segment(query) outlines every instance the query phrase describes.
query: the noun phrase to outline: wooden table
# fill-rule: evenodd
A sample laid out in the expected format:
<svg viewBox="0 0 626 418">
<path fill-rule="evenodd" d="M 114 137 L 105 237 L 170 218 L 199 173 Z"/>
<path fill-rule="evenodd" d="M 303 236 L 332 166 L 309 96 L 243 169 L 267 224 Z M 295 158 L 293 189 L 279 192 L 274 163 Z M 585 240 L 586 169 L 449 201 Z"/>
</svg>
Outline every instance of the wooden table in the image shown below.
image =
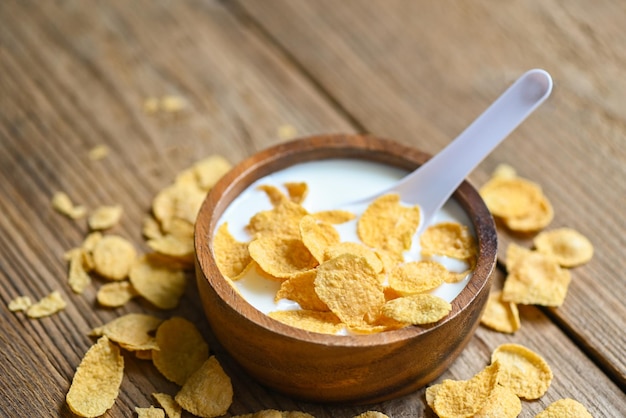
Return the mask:
<svg viewBox="0 0 626 418">
<path fill-rule="evenodd" d="M 64 400 L 77 364 L 93 342 L 88 330 L 127 312 L 146 312 L 165 317 L 178 314 L 195 322 L 233 379 L 235 400 L 228 414 L 235 415 L 267 408 L 306 411 L 318 417 L 351 417 L 370 408 L 394 417 L 432 416 L 421 391 L 402 398 L 370 406 L 334 406 L 303 403 L 264 389 L 247 377 L 218 345 L 205 322 L 191 276 L 183 303 L 172 312 L 160 312 L 137 300 L 114 310 L 100 309 L 94 300 L 99 281 L 78 296 L 67 287 L 64 252 L 80 243 L 88 230 L 85 221 L 73 221 L 54 212 L 49 201 L 55 191 L 64 191 L 89 209 L 104 204 L 121 204 L 125 211 L 121 223 L 110 232 L 125 236 L 146 251 L 140 225 L 156 192 L 171 183 L 176 173 L 209 154 L 220 154 L 234 162 L 290 137 L 329 132 L 370 132 L 435 153 L 466 126 L 521 73 L 536 66 L 550 71 L 556 83 L 551 98 L 518 129 L 470 176 L 475 185 L 483 184 L 498 163 L 510 163 L 525 177 L 541 184 L 554 206 L 556 216 L 550 228 L 569 226 L 588 236 L 596 247 L 593 261 L 572 271 L 573 279 L 564 305 L 558 309 L 522 308 L 522 328 L 512 336 L 480 328 L 458 360 L 441 378 L 467 379 L 487 364 L 491 350 L 503 342 L 521 343 L 543 354 L 555 373 L 551 388 L 539 401 L 523 403 L 522 417 L 531 417 L 559 398 L 570 397 L 582 402 L 595 417 L 617 417 L 626 415 L 626 309 L 625 305 L 626 191 L 626 5 L 619 0 L 502 2 L 483 0 L 469 2 L 288 0 L 83 2 L 75 0 L 42 2 L 9 0 L 0 2 L 0 374 L 0 416 L 72 416 Z M 176 392 L 149 363 L 127 355 L 122 392 L 108 416 L 132 416 L 135 406 L 148 407 L 153 391 Z M 38 299 L 57 289 L 69 304 L 62 313 L 36 320 L 8 311 L 7 303 L 19 294 Z M 146 98 L 168 95 L 183 98 L 187 106 L 179 114 L 151 114 L 143 109 Z M 98 145 L 109 147 L 109 156 L 93 162 L 87 154 Z M 514 238 L 501 233 L 500 252 Z M 495 279 L 502 281 L 504 269 L 500 267 Z"/>
</svg>

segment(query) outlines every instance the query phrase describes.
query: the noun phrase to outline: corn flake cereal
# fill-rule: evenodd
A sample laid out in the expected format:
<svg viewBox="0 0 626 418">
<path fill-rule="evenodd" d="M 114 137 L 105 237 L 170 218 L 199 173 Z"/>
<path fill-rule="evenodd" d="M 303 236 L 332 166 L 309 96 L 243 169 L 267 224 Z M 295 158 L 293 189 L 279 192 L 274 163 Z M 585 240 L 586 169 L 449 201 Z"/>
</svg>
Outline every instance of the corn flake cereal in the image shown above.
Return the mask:
<svg viewBox="0 0 626 418">
<path fill-rule="evenodd" d="M 320 299 L 315 290 L 314 283 L 317 272 L 313 270 L 292 277 L 282 282 L 279 289 L 276 294 L 275 299 L 277 301 L 284 298 L 297 302 L 301 308 L 305 310 L 324 311 L 329 311 L 328 306 Z"/>
<path fill-rule="evenodd" d="M 522 405 L 520 399 L 514 392 L 507 388 L 499 385 L 496 385 L 482 408 L 472 418 L 516 418 L 522 412 Z"/>
<path fill-rule="evenodd" d="M 530 252 L 517 261 L 508 273 L 504 284 L 502 296 L 502 300 L 522 304 L 531 304 L 556 307 L 561 305 L 565 298 L 571 278 L 570 271 L 562 269 L 554 259 L 537 252 Z"/>
<path fill-rule="evenodd" d="M 94 271 L 105 278 L 113 280 L 122 280 L 128 276 L 131 267 L 135 261 L 137 253 L 133 245 L 127 240 L 119 236 L 113 235 L 109 235 L 101 238 L 95 245 L 92 253 L 94 266 Z"/>
<path fill-rule="evenodd" d="M 286 199 L 274 206 L 271 210 L 258 212 L 250 220 L 247 228 L 251 235 L 257 237 L 268 235 L 275 237 L 280 236 L 295 238 L 300 239 L 300 233 L 299 226 L 301 218 L 309 213 L 301 206 Z"/>
<path fill-rule="evenodd" d="M 66 307 L 66 302 L 58 291 L 53 291 L 48 295 L 43 298 L 37 302 L 29 306 L 25 311 L 27 316 L 31 318 L 39 318 L 52 315 L 62 310 Z"/>
<path fill-rule="evenodd" d="M 593 255 L 593 246 L 587 238 L 574 229 L 566 228 L 562 228 L 543 232 L 534 237 L 534 244 L 538 252 L 554 258 L 562 267 L 573 267 L 581 265 L 590 261 Z"/>
<path fill-rule="evenodd" d="M 349 254 L 344 254 L 338 257 L 322 263 L 317 269 L 317 274 L 314 284 L 316 292 L 322 301 L 326 303 L 330 310 L 338 316 L 347 326 L 357 326 L 365 322 L 365 315 L 370 312 L 378 312 L 385 302 L 383 287 L 380 279 L 374 270 L 364 258 Z"/>
<path fill-rule="evenodd" d="M 364 245 L 359 243 L 346 241 L 344 242 L 340 242 L 326 248 L 324 258 L 325 261 L 335 258 L 343 254 L 353 254 L 365 258 L 376 273 L 381 273 L 383 270 L 383 262 L 376 252 Z"/>
<path fill-rule="evenodd" d="M 214 236 L 213 243 L 213 249 L 217 265 L 221 273 L 233 280 L 237 280 L 245 272 L 252 261 L 248 248 L 248 243 L 239 242 L 232 236 L 228 230 L 228 224 L 224 222 L 217 230 Z"/>
<path fill-rule="evenodd" d="M 488 181 L 480 190 L 480 194 L 489 209 L 493 215 L 503 218 L 517 217 L 524 216 L 531 212 L 536 202 L 540 201 L 543 194 L 541 188 L 535 183 L 519 177 L 508 178 L 504 177 L 499 177 Z"/>
<path fill-rule="evenodd" d="M 148 255 L 144 255 L 134 263 L 129 273 L 130 282 L 138 294 L 160 309 L 172 309 L 178 306 L 179 301 L 184 292 L 186 284 L 186 278 L 184 272 L 179 268 L 173 267 L 168 264 L 161 261 L 156 257 Z"/>
<path fill-rule="evenodd" d="M 173 397 L 168 394 L 162 393 L 153 393 L 152 395 L 160 406 L 165 412 L 168 418 L 180 418 L 182 415 L 182 408 L 176 402 Z"/>
<path fill-rule="evenodd" d="M 491 361 L 500 364 L 500 371 L 498 375 L 498 383 L 512 390 L 518 397 L 530 400 L 537 399 L 544 395 L 552 381 L 552 372 L 550 368 L 543 358 L 531 350 L 523 346 L 516 344 L 502 344 L 493 351 Z"/>
<path fill-rule="evenodd" d="M 106 145 L 99 145 L 89 150 L 88 154 L 88 158 L 93 161 L 101 160 L 102 159 L 108 156 L 110 150 L 109 149 Z"/>
<path fill-rule="evenodd" d="M 432 225 L 425 230 L 420 237 L 420 241 L 422 254 L 426 257 L 436 255 L 445 256 L 463 260 L 468 260 L 474 257 L 477 252 L 475 241 L 468 227 L 454 222 L 445 222 Z"/>
<path fill-rule="evenodd" d="M 537 414 L 535 418 L 592 418 L 592 416 L 582 404 L 575 400 L 567 398 L 555 401 L 551 404 L 543 411 Z"/>
<path fill-rule="evenodd" d="M 447 316 L 451 309 L 451 305 L 445 300 L 434 295 L 427 294 L 418 294 L 397 298 L 386 302 L 382 307 L 382 314 L 387 317 L 403 323 L 418 325 L 430 324 L 438 321 Z"/>
<path fill-rule="evenodd" d="M 296 203 L 301 204 L 305 199 L 308 193 L 308 187 L 307 183 L 303 182 L 288 182 L 284 184 L 284 185 L 288 193 L 290 200 Z"/>
<path fill-rule="evenodd" d="M 120 307 L 124 305 L 133 298 L 137 296 L 138 294 L 129 281 L 117 281 L 104 284 L 98 290 L 96 297 L 98 303 L 102 306 L 112 308 Z"/>
<path fill-rule="evenodd" d="M 342 224 L 346 222 L 350 221 L 356 218 L 355 214 L 349 211 L 341 210 L 328 210 L 324 211 L 319 211 L 312 214 L 318 220 L 332 224 Z"/>
<path fill-rule="evenodd" d="M 273 206 L 276 206 L 288 198 L 278 187 L 271 185 L 258 185 L 257 189 L 262 191 L 266 194 L 270 201 Z"/>
<path fill-rule="evenodd" d="M 128 351 L 149 350 L 158 350 L 159 347 L 153 334 L 163 321 L 159 318 L 147 314 L 131 313 L 117 318 L 96 329 L 92 330 L 92 335 L 98 336 L 102 335 L 115 342 Z"/>
<path fill-rule="evenodd" d="M 357 233 L 362 242 L 370 247 L 382 249 L 397 253 L 401 253 L 410 248 L 413 236 L 420 222 L 420 211 L 419 206 L 414 206 L 408 207 L 401 205 L 399 194 L 385 194 L 373 201 L 367 208 L 357 222 Z"/>
<path fill-rule="evenodd" d="M 521 325 L 518 309 L 516 303 L 502 301 L 502 291 L 493 291 L 489 297 L 484 311 L 481 317 L 481 323 L 486 326 L 496 331 L 507 333 L 513 333 L 517 331 Z"/>
<path fill-rule="evenodd" d="M 280 237 L 263 236 L 252 241 L 248 246 L 251 258 L 256 261 L 262 270 L 274 277 L 285 279 L 312 269 L 319 264 L 301 240 L 292 238 Z"/>
<path fill-rule="evenodd" d="M 233 416 L 233 418 L 313 418 L 315 417 L 305 412 L 295 411 L 280 411 L 272 409 L 266 409 L 268 410 L 263 410 L 253 413 Z"/>
<path fill-rule="evenodd" d="M 233 167 L 226 159 L 219 155 L 212 155 L 196 163 L 192 167 L 192 171 L 195 177 L 196 183 L 203 191 L 208 191 Z"/>
<path fill-rule="evenodd" d="M 432 407 L 435 413 L 440 417 L 471 417 L 480 411 L 486 403 L 488 399 L 492 394 L 497 384 L 497 380 L 499 373 L 499 365 L 497 362 L 487 367 L 470 379 L 465 381 L 444 380 L 441 384 L 435 385 L 436 389 L 431 389 Z"/>
<path fill-rule="evenodd" d="M 134 407 L 137 414 L 137 418 L 165 418 L 165 410 L 158 408 L 153 407 L 155 406 L 151 406 L 147 408 Z"/>
<path fill-rule="evenodd" d="M 91 282 L 91 278 L 87 272 L 84 266 L 85 257 L 84 250 L 80 249 L 77 249 L 70 254 L 68 277 L 68 283 L 71 289 L 77 294 L 81 294 Z"/>
<path fill-rule="evenodd" d="M 288 325 L 313 332 L 329 334 L 335 334 L 343 328 L 343 324 L 340 320 L 334 313 L 308 310 L 297 310 L 275 311 L 268 314 L 270 317 Z"/>
<path fill-rule="evenodd" d="M 554 210 L 549 200 L 542 194 L 535 203 L 532 210 L 524 215 L 503 218 L 504 223 L 510 230 L 525 233 L 530 233 L 538 231 L 544 228 L 550 224 L 554 217 Z"/>
<path fill-rule="evenodd" d="M 67 194 L 63 192 L 58 192 L 53 195 L 52 200 L 52 205 L 55 210 L 64 215 L 72 219 L 78 219 L 83 218 L 87 213 L 87 209 L 83 206 L 75 206 L 72 202 Z"/>
<path fill-rule="evenodd" d="M 107 337 L 103 336 L 88 350 L 77 369 L 66 397 L 67 404 L 73 413 L 82 417 L 96 417 L 103 414 L 112 407 L 118 395 L 123 376 L 124 360 L 118 347 L 111 343 Z"/>
<path fill-rule="evenodd" d="M 9 302 L 8 307 L 9 311 L 14 312 L 22 311 L 26 311 L 32 304 L 30 297 L 26 296 L 18 296 Z"/>
<path fill-rule="evenodd" d="M 176 402 L 185 410 L 197 416 L 208 418 L 220 416 L 225 414 L 232 403 L 233 397 L 233 390 L 230 378 L 224 371 L 216 358 L 213 356 L 204 362 L 202 366 L 190 376 L 175 397 Z"/>
<path fill-rule="evenodd" d="M 302 217 L 299 224 L 301 239 L 305 246 L 310 252 L 318 263 L 324 262 L 325 257 L 325 251 L 327 248 L 340 242 L 340 237 L 338 233 L 331 224 L 317 221 L 313 216 L 307 215 Z"/>
<path fill-rule="evenodd" d="M 445 267 L 441 264 L 433 261 L 416 261 L 399 265 L 391 271 L 388 277 L 388 286 L 402 296 L 406 296 L 419 293 L 423 293 L 434 289 L 441 285 L 446 277 L 449 273 Z"/>
<path fill-rule="evenodd" d="M 202 336 L 193 323 L 183 318 L 177 317 L 172 317 L 161 324 L 158 328 L 156 334 L 156 340 L 159 350 L 153 352 L 152 360 L 156 368 L 169 380 L 182 386 L 190 375 L 194 373 L 209 358 L 209 348 Z"/>
<path fill-rule="evenodd" d="M 119 205 L 112 206 L 102 206 L 98 208 L 93 212 L 92 212 L 88 218 L 88 224 L 91 230 L 103 230 L 108 229 L 116 225 L 119 221 L 122 215 L 123 211 L 122 207 Z"/>
</svg>

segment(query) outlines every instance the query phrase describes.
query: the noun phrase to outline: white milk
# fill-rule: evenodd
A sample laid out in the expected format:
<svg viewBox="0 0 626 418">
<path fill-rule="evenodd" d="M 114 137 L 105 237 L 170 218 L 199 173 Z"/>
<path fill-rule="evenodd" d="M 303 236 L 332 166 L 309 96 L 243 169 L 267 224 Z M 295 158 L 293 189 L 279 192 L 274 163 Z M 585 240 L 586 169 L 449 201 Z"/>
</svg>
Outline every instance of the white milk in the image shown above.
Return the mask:
<svg viewBox="0 0 626 418">
<path fill-rule="evenodd" d="M 302 205 L 311 213 L 325 210 L 346 209 L 356 214 L 357 218 L 349 222 L 335 226 L 343 241 L 360 242 L 356 232 L 357 220 L 366 208 L 368 204 L 346 206 L 347 203 L 364 199 L 390 187 L 408 173 L 404 170 L 369 161 L 345 159 L 332 159 L 297 164 L 265 177 L 252 184 L 232 202 L 220 218 L 219 223 L 228 222 L 230 232 L 238 241 L 248 242 L 251 238 L 245 228 L 252 216 L 261 211 L 273 209 L 265 192 L 256 189 L 260 185 L 272 185 L 286 192 L 282 184 L 288 182 L 306 182 L 308 186 L 308 194 Z M 253 268 L 244 277 L 234 283 L 241 295 L 252 305 L 265 314 L 278 310 L 299 309 L 299 305 L 292 301 L 286 300 L 274 301 L 274 297 L 280 286 L 280 283 L 263 278 Z M 432 224 L 449 221 L 461 223 L 468 226 L 473 234 L 473 229 L 467 215 L 454 200 L 449 200 L 433 219 Z M 471 272 L 464 280 L 452 284 L 444 283 L 431 293 L 451 302 L 463 289 L 471 276 Z M 436 256 L 429 259 L 442 263 L 449 271 L 461 273 L 469 268 L 467 263 L 453 258 Z M 405 262 L 423 260 L 420 251 L 419 237 L 415 236 L 410 251 L 404 253 Z"/>
</svg>

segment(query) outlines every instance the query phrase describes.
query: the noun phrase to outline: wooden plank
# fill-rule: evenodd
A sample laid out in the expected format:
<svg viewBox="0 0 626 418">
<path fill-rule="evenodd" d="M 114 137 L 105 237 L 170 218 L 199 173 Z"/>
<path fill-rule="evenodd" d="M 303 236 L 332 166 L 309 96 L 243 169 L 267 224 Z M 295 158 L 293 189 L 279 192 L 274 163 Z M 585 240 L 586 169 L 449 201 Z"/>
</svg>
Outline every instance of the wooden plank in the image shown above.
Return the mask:
<svg viewBox="0 0 626 418">
<path fill-rule="evenodd" d="M 125 213 L 121 224 L 111 231 L 129 238 L 145 252 L 139 226 L 156 192 L 171 182 L 175 173 L 202 157 L 216 152 L 235 161 L 277 141 L 280 125 L 292 125 L 299 134 L 354 130 L 340 108 L 276 48 L 259 37 L 257 30 L 239 22 L 219 2 L 126 2 L 118 0 L 86 8 L 81 2 L 39 3 L 8 1 L 0 3 L 0 39 L 2 46 L 0 64 L 0 196 L 0 331 L 1 416 L 73 416 L 63 401 L 75 369 L 93 340 L 86 336 L 90 329 L 128 312 L 145 312 L 164 317 L 178 314 L 195 322 L 234 381 L 235 401 L 228 414 L 233 415 L 268 408 L 306 410 L 320 417 L 348 418 L 368 409 L 378 409 L 394 417 L 423 415 L 423 391 L 384 404 L 369 406 L 334 406 L 307 404 L 270 392 L 250 380 L 226 354 L 207 328 L 191 276 L 180 308 L 164 313 L 136 300 L 117 310 L 97 309 L 94 292 L 103 282 L 96 280 L 83 295 L 75 295 L 68 289 L 63 253 L 81 242 L 87 231 L 84 221 L 71 221 L 52 211 L 49 200 L 54 191 L 64 190 L 76 201 L 92 209 L 101 204 L 122 203 Z M 559 378 L 542 401 L 525 405 L 524 416 L 531 416 L 550 400 L 569 395 L 583 401 L 596 416 L 613 416 L 625 402 L 623 394 L 540 312 L 531 309 L 527 325 L 514 340 L 538 349 L 542 340 L 551 349 L 544 352 Z M 149 406 L 152 392 L 176 393 L 176 386 L 163 379 L 150 363 L 125 355 L 126 371 L 120 395 L 108 416 L 132 416 L 135 406 Z M 8 312 L 6 302 L 23 293 L 37 299 L 57 288 L 68 302 L 66 310 L 49 318 L 33 320 Z M 486 364 L 490 352 L 499 342 L 510 339 L 481 329 L 466 351 L 444 377 L 467 378 Z M 181 115 L 146 115 L 142 108 L 145 97 L 173 94 L 188 100 L 188 109 Z M 110 156 L 93 162 L 86 155 L 96 144 L 109 146 Z"/>
<path fill-rule="evenodd" d="M 516 167 L 520 175 L 540 183 L 554 206 L 556 215 L 550 228 L 567 226 L 578 230 L 592 240 L 597 249 L 591 264 L 573 270 L 573 281 L 565 305 L 551 313 L 621 385 L 626 385 L 626 359 L 622 353 L 626 344 L 626 316 L 624 274 L 626 263 L 623 254 L 626 232 L 622 208 L 626 203 L 626 105 L 626 84 L 620 74 L 626 60 L 626 42 L 621 22 L 626 21 L 626 10 L 622 2 L 596 1 L 591 12 L 584 2 L 569 2 L 566 8 L 556 1 L 510 2 L 496 6 L 489 0 L 460 5 L 456 2 L 400 1 L 347 2 L 319 1 L 315 2 L 274 0 L 270 4 L 242 0 L 233 9 L 245 19 L 257 23 L 268 36 L 296 60 L 321 87 L 334 95 L 339 105 L 370 132 L 408 142 L 434 153 L 464 128 L 519 75 L 529 68 L 542 67 L 551 72 L 556 83 L 552 97 L 496 150 L 470 177 L 477 184 L 483 184 L 498 163 L 508 163 Z M 530 247 L 531 241 L 501 234 L 501 252 L 512 239 Z"/>
</svg>

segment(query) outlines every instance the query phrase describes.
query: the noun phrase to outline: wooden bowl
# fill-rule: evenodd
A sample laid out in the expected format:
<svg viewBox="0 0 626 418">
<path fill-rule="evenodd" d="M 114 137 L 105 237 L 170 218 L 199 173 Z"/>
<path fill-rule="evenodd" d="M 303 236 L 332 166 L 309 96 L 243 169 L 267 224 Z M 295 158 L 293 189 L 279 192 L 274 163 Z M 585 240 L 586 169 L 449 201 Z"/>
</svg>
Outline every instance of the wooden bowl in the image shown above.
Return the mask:
<svg viewBox="0 0 626 418">
<path fill-rule="evenodd" d="M 208 195 L 199 212 L 195 229 L 196 276 L 203 307 L 213 332 L 223 346 L 244 369 L 261 383 L 282 393 L 308 401 L 366 403 L 382 401 L 415 391 L 432 381 L 445 371 L 469 341 L 477 326 L 489 293 L 497 249 L 496 231 L 492 217 L 475 189 L 465 181 L 453 196 L 469 215 L 477 236 L 479 254 L 473 277 L 452 303 L 452 311 L 447 317 L 431 327 L 413 326 L 377 334 L 341 336 L 309 332 L 280 323 L 255 309 L 236 292 L 220 273 L 213 257 L 212 238 L 219 218 L 232 201 L 254 181 L 276 171 L 301 162 L 332 158 L 352 158 L 376 161 L 411 171 L 427 160 L 429 155 L 392 141 L 364 135 L 322 135 L 287 142 L 265 150 L 243 161 L 221 179 Z"/>
</svg>

